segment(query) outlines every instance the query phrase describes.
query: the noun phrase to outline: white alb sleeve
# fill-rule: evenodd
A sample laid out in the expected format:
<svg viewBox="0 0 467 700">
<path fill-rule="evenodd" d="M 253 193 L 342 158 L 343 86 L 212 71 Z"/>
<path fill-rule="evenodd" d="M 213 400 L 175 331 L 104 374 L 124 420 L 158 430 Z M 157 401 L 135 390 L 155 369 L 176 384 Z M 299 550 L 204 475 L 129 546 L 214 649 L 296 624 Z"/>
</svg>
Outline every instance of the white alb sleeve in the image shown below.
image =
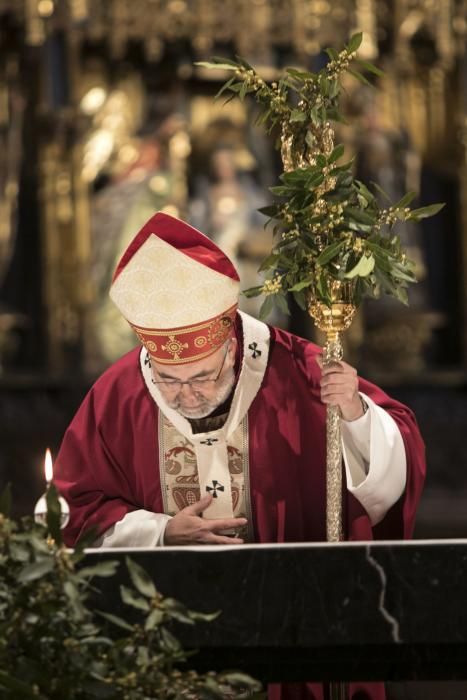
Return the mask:
<svg viewBox="0 0 467 700">
<path fill-rule="evenodd" d="M 140 509 L 126 514 L 123 518 L 105 532 L 94 544 L 95 547 L 130 547 L 134 548 L 141 547 L 150 548 L 164 545 L 164 535 L 166 525 L 171 516 L 161 513 L 155 513 Z"/>
<path fill-rule="evenodd" d="M 346 470 L 347 488 L 360 502 L 368 514 L 373 526 L 381 521 L 391 507 L 400 497 L 404 491 L 406 482 L 406 455 L 403 440 L 397 425 L 389 414 L 360 391 L 360 395 L 369 408 L 365 415 L 354 421 L 341 420 L 341 431 L 343 455 Z"/>
</svg>

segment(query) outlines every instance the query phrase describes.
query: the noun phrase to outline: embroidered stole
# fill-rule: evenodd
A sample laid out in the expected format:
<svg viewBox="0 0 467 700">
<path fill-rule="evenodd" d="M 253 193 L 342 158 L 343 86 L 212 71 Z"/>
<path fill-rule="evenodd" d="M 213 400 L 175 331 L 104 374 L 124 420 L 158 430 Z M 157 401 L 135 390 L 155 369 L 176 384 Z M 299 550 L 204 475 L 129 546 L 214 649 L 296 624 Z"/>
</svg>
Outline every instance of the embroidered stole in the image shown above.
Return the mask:
<svg viewBox="0 0 467 700">
<path fill-rule="evenodd" d="M 228 415 L 222 427 L 202 433 L 193 433 L 190 422 L 167 405 L 156 385 L 152 381 L 152 375 L 147 351 L 143 347 L 140 356 L 141 371 L 147 387 L 159 410 L 159 460 L 160 478 L 165 512 L 172 515 L 207 493 L 213 494 L 212 503 L 205 512 L 205 517 L 216 518 L 247 517 L 249 525 L 247 539 L 252 540 L 248 455 L 248 410 L 260 388 L 267 365 L 270 335 L 268 327 L 263 323 L 241 312 L 243 330 L 243 362 Z"/>
</svg>

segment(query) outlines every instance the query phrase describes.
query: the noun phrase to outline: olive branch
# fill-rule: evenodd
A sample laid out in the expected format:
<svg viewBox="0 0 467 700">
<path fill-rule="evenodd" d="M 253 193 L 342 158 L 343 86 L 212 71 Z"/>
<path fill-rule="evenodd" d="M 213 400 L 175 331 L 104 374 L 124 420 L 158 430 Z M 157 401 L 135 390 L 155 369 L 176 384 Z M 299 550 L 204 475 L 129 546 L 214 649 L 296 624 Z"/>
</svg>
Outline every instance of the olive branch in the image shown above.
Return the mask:
<svg viewBox="0 0 467 700">
<path fill-rule="evenodd" d="M 227 102 L 237 97 L 243 101 L 250 94 L 261 107 L 257 120 L 268 132 L 277 131 L 276 148 L 281 150 L 283 171 L 279 178 L 281 184 L 270 188 L 275 202 L 259 210 L 273 222 L 274 243 L 271 252 L 258 269 L 266 274 L 264 284 L 243 291 L 246 297 L 265 295 L 259 318 L 267 317 L 275 304 L 284 312 L 289 312 L 286 295 L 290 292 L 299 306 L 305 310 L 310 299 L 332 306 L 337 288 L 346 285 L 348 300 L 357 307 L 365 297 L 379 298 L 383 292 L 408 304 L 407 285 L 416 282 L 413 263 L 402 249 L 399 235 L 394 230 L 398 223 L 409 221 L 417 222 L 440 211 L 443 203 L 413 209 L 409 206 L 417 194 L 410 191 L 394 204 L 375 182 L 368 186 L 353 176 L 353 159 L 343 163 L 344 144 L 334 144 L 333 122 L 345 122 L 339 108 L 342 74 L 348 72 L 363 84 L 372 85 L 363 73 L 381 76 L 383 72 L 372 64 L 356 57 L 363 35 L 357 32 L 340 52 L 327 47 L 328 64 L 316 73 L 288 67 L 278 80 L 268 84 L 242 57 L 235 60 L 215 57 L 209 62 L 198 62 L 200 66 L 233 72 L 233 76 L 221 87 L 215 98 L 230 92 Z M 387 206 L 380 207 L 376 194 L 387 200 Z"/>
</svg>

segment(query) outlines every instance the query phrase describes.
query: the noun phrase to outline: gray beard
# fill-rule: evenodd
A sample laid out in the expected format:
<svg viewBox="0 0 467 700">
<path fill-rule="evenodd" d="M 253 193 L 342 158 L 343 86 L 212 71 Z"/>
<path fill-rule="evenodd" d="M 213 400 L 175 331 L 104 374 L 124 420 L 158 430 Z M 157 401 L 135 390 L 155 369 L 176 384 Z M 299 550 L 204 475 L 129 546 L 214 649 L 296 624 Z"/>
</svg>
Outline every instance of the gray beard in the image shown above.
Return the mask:
<svg viewBox="0 0 467 700">
<path fill-rule="evenodd" d="M 208 400 L 204 400 L 202 407 L 194 409 L 180 408 L 180 400 L 175 400 L 171 402 L 167 401 L 168 405 L 179 413 L 184 417 L 190 419 L 199 419 L 207 417 L 217 408 L 224 403 L 230 394 L 235 384 L 235 373 L 232 367 L 229 373 L 228 372 L 223 380 L 219 384 L 216 392 L 213 398 Z"/>
</svg>

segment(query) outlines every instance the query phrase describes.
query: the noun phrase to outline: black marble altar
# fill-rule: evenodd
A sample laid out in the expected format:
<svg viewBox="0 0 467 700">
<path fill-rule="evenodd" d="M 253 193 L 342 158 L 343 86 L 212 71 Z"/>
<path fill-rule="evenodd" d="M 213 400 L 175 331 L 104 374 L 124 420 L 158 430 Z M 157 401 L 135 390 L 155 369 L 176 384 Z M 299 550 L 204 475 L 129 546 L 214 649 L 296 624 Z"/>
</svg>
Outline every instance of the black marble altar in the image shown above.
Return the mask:
<svg viewBox="0 0 467 700">
<path fill-rule="evenodd" d="M 186 648 L 199 648 L 194 665 L 201 669 L 241 668 L 264 680 L 404 680 L 467 679 L 467 541 L 463 540 L 410 542 L 319 544 L 257 545 L 234 547 L 163 548 L 156 550 L 95 550 L 85 559 L 122 558 L 118 581 L 128 583 L 124 555 L 129 554 L 149 572 L 162 593 L 178 599 L 192 609 L 205 612 L 221 610 L 222 614 L 214 622 L 178 627 L 177 634 Z M 98 605 L 103 609 L 121 613 L 123 609 L 115 579 L 101 579 Z"/>
</svg>

